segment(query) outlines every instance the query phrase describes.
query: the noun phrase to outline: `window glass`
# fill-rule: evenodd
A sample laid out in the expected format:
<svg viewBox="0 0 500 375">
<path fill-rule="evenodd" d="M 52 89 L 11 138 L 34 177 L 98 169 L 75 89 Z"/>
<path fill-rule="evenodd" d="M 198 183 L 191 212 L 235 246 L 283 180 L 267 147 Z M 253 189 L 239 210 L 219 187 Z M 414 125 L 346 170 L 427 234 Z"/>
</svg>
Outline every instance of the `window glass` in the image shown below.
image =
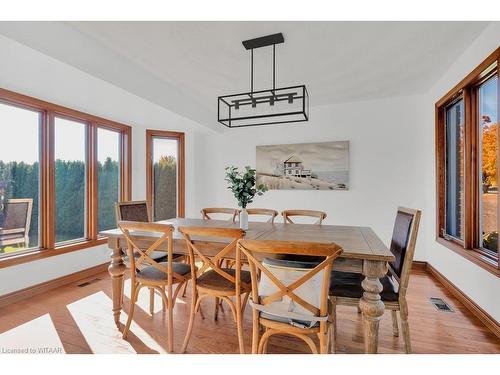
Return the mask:
<svg viewBox="0 0 500 375">
<path fill-rule="evenodd" d="M 0 255 L 21 251 L 39 246 L 39 209 L 40 173 L 39 154 L 41 113 L 6 104 L 0 103 L 0 238 Z"/>
<path fill-rule="evenodd" d="M 102 128 L 98 128 L 97 135 L 98 171 L 98 231 L 108 230 L 116 227 L 115 208 L 115 204 L 119 199 L 120 185 L 120 133 Z"/>
<path fill-rule="evenodd" d="M 449 106 L 446 110 L 445 127 L 446 125 L 446 164 L 445 168 L 446 174 L 446 199 L 445 203 L 446 209 L 446 234 L 459 239 L 463 239 L 463 231 L 464 217 L 463 213 L 464 203 L 464 144 L 463 99 Z"/>
<path fill-rule="evenodd" d="M 81 122 L 55 117 L 55 138 L 54 143 L 55 167 L 55 242 L 62 242 L 85 238 L 86 198 L 86 124 Z"/>
<path fill-rule="evenodd" d="M 154 137 L 152 142 L 153 162 L 153 212 L 155 221 L 169 219 L 177 217 L 177 188 L 178 184 L 177 177 L 178 149 L 178 139 Z"/>
<path fill-rule="evenodd" d="M 498 80 L 496 76 L 487 81 L 479 87 L 479 131 L 480 145 L 481 149 L 480 156 L 480 181 L 479 179 L 481 197 L 480 202 L 480 231 L 481 247 L 490 251 L 498 253 L 498 212 L 497 208 L 498 192 L 498 162 L 497 158 L 498 152 Z"/>
</svg>

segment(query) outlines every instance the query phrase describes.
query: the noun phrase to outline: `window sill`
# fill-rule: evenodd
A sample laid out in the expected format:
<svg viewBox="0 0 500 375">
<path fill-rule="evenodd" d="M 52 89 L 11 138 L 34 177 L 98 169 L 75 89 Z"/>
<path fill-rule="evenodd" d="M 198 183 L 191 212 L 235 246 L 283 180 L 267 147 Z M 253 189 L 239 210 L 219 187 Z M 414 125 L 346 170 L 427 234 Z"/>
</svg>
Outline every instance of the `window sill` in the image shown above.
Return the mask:
<svg viewBox="0 0 500 375">
<path fill-rule="evenodd" d="M 100 238 L 96 240 L 90 240 L 82 242 L 62 245 L 64 246 L 59 246 L 53 249 L 47 249 L 35 250 L 19 254 L 13 253 L 11 255 L 0 258 L 0 269 L 16 265 L 43 259 L 68 253 L 105 244 L 107 243 L 107 238 Z"/>
<path fill-rule="evenodd" d="M 488 257 L 481 254 L 480 252 L 472 250 L 467 250 L 455 243 L 446 239 L 439 237 L 435 240 L 440 244 L 460 255 L 470 261 L 482 268 L 490 273 L 494 274 L 495 276 L 500 277 L 500 271 L 498 267 L 498 263 Z"/>
</svg>

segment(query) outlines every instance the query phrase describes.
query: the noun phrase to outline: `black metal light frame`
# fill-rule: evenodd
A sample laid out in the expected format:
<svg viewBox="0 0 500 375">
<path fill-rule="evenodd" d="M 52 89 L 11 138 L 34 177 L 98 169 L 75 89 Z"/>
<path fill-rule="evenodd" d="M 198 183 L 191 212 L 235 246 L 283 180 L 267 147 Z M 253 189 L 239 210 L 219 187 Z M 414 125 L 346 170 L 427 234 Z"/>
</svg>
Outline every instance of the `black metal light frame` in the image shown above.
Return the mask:
<svg viewBox="0 0 500 375">
<path fill-rule="evenodd" d="M 218 122 L 229 128 L 300 122 L 304 122 L 309 120 L 309 96 L 305 85 L 276 88 L 276 68 L 275 45 L 285 42 L 282 33 L 279 33 L 244 41 L 243 45 L 246 49 L 251 51 L 251 67 L 250 92 L 220 96 L 218 98 Z M 253 86 L 253 50 L 257 48 L 265 47 L 272 46 L 273 50 L 273 85 L 272 89 L 254 91 Z M 238 110 L 242 107 L 251 106 L 255 108 L 260 104 L 268 103 L 271 108 L 276 102 L 287 101 L 291 104 L 296 103 L 300 103 L 294 111 L 263 114 L 237 116 Z M 256 120 L 269 118 L 270 121 L 254 123 L 246 123 L 245 120 Z"/>
</svg>

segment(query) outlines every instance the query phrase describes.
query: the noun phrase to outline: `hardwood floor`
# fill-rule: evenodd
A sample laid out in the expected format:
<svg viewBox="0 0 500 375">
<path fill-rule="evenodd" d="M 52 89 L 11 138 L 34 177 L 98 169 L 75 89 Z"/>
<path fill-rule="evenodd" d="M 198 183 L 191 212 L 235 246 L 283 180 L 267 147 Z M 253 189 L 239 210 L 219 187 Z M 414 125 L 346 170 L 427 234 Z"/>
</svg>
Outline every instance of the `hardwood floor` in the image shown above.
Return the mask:
<svg viewBox="0 0 500 375">
<path fill-rule="evenodd" d="M 149 313 L 149 292 L 143 289 L 128 340 L 121 340 L 121 334 L 115 327 L 111 311 L 111 284 L 107 272 L 94 277 L 63 286 L 45 293 L 4 307 L 0 309 L 0 350 L 37 351 L 76 353 L 165 353 L 167 345 L 166 334 L 166 316 L 161 310 L 161 301 L 157 295 L 153 317 Z M 500 341 L 430 275 L 424 271 L 416 270 L 412 274 L 408 293 L 409 315 L 413 353 L 500 353 Z M 213 320 L 213 300 L 207 300 L 202 304 L 205 320 L 198 313 L 188 349 L 188 353 L 236 353 L 238 349 L 236 328 L 228 307 L 220 313 L 218 322 Z M 338 324 L 337 353 L 363 353 L 363 342 L 361 316 L 354 308 L 338 307 Z M 393 337 L 390 313 L 385 313 L 380 324 L 379 353 L 404 353 L 402 337 Z M 177 301 L 174 317 L 175 337 L 175 350 L 179 351 L 187 326 L 190 295 Z M 300 340 L 285 336 L 271 339 L 268 349 L 269 353 L 308 353 L 307 347 Z M 451 313 L 439 311 L 428 301 L 430 297 L 442 297 L 455 310 Z M 251 349 L 251 311 L 247 306 L 244 323 L 246 351 Z M 124 300 L 126 313 L 129 307 L 127 295 Z M 126 293 L 130 293 L 130 285 L 126 282 Z M 78 286 L 84 281 L 90 281 L 88 285 Z M 122 313 L 122 323 L 126 318 L 126 314 Z"/>
</svg>

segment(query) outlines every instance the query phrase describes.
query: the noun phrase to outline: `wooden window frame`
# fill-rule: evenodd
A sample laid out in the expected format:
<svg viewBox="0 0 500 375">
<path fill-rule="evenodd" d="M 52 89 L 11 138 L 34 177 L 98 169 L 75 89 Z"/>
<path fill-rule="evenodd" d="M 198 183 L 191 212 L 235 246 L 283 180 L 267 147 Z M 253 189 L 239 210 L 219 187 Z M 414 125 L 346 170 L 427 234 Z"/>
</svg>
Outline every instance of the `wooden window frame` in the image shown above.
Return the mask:
<svg viewBox="0 0 500 375">
<path fill-rule="evenodd" d="M 478 179 L 480 174 L 478 162 L 479 142 L 478 98 L 477 91 L 480 85 L 495 75 L 500 78 L 500 47 L 493 52 L 469 74 L 435 104 L 435 133 L 436 165 L 436 241 L 498 277 L 500 273 L 500 268 L 498 257 L 480 248 L 480 239 L 479 235 L 480 225 L 480 202 L 481 194 Z M 460 97 L 464 103 L 464 215 L 463 242 L 448 236 L 444 233 L 445 223 L 446 177 L 445 163 L 446 142 L 445 114 L 446 108 Z M 500 222 L 500 199 L 497 209 L 497 214 Z M 500 163 L 500 156 L 496 159 Z"/>
<path fill-rule="evenodd" d="M 147 200 L 148 204 L 151 209 L 152 216 L 154 219 L 154 208 L 152 204 L 153 200 L 153 138 L 161 138 L 174 139 L 178 141 L 178 151 L 179 157 L 178 164 L 177 179 L 178 191 L 177 216 L 181 218 L 185 217 L 185 134 L 182 132 L 167 131 L 147 129 L 146 132 L 146 149 L 147 193 Z"/>
<path fill-rule="evenodd" d="M 18 253 L 14 252 L 0 257 L 0 269 L 6 267 L 67 253 L 105 244 L 108 238 L 99 235 L 98 231 L 97 160 L 97 128 L 103 128 L 120 133 L 120 200 L 125 201 L 131 198 L 131 141 L 132 132 L 130 126 L 75 110 L 28 96 L 0 88 L 0 102 L 16 107 L 39 112 L 41 117 L 39 141 L 40 145 L 40 156 L 39 163 L 40 167 L 39 224 L 39 247 Z M 86 205 L 87 213 L 85 222 L 86 230 L 86 238 L 61 244 L 55 243 L 55 209 L 54 130 L 56 117 L 86 123 Z"/>
</svg>

